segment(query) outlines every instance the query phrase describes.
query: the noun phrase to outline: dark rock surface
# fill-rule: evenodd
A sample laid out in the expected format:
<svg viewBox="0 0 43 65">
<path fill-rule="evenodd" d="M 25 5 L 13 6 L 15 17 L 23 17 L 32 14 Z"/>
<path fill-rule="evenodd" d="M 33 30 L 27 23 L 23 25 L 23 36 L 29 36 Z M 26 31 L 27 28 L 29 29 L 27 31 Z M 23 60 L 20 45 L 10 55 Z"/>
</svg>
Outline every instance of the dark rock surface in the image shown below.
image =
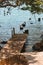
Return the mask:
<svg viewBox="0 0 43 65">
<path fill-rule="evenodd" d="M 6 44 L 8 42 L 6 41 L 2 41 L 1 44 Z"/>
<path fill-rule="evenodd" d="M 42 40 L 41 42 L 34 44 L 32 48 L 34 51 L 43 51 L 43 41 Z"/>
<path fill-rule="evenodd" d="M 39 23 L 41 20 L 41 18 L 38 18 Z"/>
<path fill-rule="evenodd" d="M 43 39 L 43 34 L 41 34 L 40 38 Z"/>
<path fill-rule="evenodd" d="M 25 21 L 22 25 L 24 28 L 26 26 L 26 22 Z"/>
<path fill-rule="evenodd" d="M 21 24 L 20 26 L 20 30 L 23 30 L 23 26 Z"/>
<path fill-rule="evenodd" d="M 29 24 L 34 24 L 32 22 Z"/>
<path fill-rule="evenodd" d="M 29 32 L 29 30 L 26 30 L 22 33 L 28 34 Z"/>
<path fill-rule="evenodd" d="M 0 51 L 2 49 L 1 45 L 0 47 Z"/>
</svg>

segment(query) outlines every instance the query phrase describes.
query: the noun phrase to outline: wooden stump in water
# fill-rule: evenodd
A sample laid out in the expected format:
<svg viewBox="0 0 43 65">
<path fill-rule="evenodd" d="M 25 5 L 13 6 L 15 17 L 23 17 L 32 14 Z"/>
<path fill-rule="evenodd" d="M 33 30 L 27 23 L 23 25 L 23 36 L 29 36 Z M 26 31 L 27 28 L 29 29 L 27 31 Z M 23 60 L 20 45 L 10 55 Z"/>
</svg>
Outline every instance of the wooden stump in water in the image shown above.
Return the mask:
<svg viewBox="0 0 43 65">
<path fill-rule="evenodd" d="M 40 38 L 43 40 L 43 34 L 41 34 Z"/>
<path fill-rule="evenodd" d="M 28 19 L 31 20 L 31 18 Z"/>
</svg>

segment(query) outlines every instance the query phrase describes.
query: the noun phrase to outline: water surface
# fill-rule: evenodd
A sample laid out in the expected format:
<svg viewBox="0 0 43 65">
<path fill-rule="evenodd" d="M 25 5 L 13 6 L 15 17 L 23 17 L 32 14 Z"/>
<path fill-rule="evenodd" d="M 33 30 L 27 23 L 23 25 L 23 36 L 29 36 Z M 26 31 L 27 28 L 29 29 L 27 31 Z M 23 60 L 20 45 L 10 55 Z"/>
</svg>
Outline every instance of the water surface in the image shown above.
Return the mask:
<svg viewBox="0 0 43 65">
<path fill-rule="evenodd" d="M 27 29 L 29 30 L 29 33 L 26 44 L 26 48 L 25 51 L 27 52 L 32 51 L 32 47 L 34 43 L 35 44 L 38 40 L 39 41 L 42 39 L 40 37 L 43 32 L 43 22 L 42 17 L 43 19 L 43 13 L 39 15 L 37 14 L 35 14 L 36 17 L 36 21 L 35 22 L 34 16 L 34 14 L 33 14 L 28 11 L 23 11 L 16 8 L 13 9 L 12 7 L 11 14 L 9 15 L 6 14 L 5 17 L 3 13 L 4 9 L 2 7 L 0 10 L 0 41 L 7 40 L 11 37 L 11 32 L 14 26 L 15 30 L 15 32 L 19 34 L 19 33 L 23 33 L 24 30 Z M 21 32 L 20 28 L 20 25 L 25 21 L 26 22 L 26 26 Z M 41 19 L 41 21 L 39 23 L 38 20 L 39 16 Z M 29 19 L 31 16 L 31 22 Z M 32 22 L 34 24 L 29 24 Z M 6 9 L 5 9 L 6 11 L 8 10 Z"/>
</svg>

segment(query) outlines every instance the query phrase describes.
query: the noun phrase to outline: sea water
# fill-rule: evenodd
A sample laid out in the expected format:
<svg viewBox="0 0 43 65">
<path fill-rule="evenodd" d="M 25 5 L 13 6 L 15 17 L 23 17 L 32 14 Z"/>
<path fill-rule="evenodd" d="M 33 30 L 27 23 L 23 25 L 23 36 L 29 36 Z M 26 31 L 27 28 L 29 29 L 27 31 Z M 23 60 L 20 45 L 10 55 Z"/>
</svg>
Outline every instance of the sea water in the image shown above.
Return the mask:
<svg viewBox="0 0 43 65">
<path fill-rule="evenodd" d="M 43 19 L 43 13 L 39 14 L 35 14 L 36 20 L 35 21 L 34 15 L 34 14 L 33 14 L 29 11 L 24 11 L 17 8 L 11 8 L 10 14 L 6 15 L 8 14 L 5 12 L 6 13 L 4 17 L 4 11 L 3 13 L 4 10 L 7 11 L 7 9 L 5 8 L 0 8 L 0 43 L 2 41 L 6 41 L 11 38 L 11 34 L 13 34 L 11 32 L 14 26 L 15 30 L 15 32 L 19 34 L 19 33 L 23 33 L 24 31 L 24 30 L 28 29 L 29 31 L 29 32 L 26 44 L 25 51 L 27 52 L 32 51 L 32 47 L 34 43 L 35 45 L 35 43 L 40 41 L 42 39 L 40 37 L 43 32 L 43 22 L 42 17 Z M 26 27 L 22 30 L 20 30 L 20 25 L 24 22 L 26 22 Z M 41 21 L 39 23 L 38 18 L 41 18 Z M 31 20 L 28 19 L 31 18 Z M 32 23 L 34 24 L 31 24 Z"/>
</svg>

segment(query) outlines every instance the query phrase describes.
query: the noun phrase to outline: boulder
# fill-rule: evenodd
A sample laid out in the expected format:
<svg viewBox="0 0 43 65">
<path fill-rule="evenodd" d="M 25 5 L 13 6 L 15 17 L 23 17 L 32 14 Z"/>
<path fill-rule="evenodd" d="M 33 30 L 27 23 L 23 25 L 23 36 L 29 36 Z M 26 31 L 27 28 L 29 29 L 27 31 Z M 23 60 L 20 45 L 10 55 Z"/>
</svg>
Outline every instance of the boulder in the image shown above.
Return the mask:
<svg viewBox="0 0 43 65">
<path fill-rule="evenodd" d="M 43 34 L 41 34 L 40 38 L 43 39 Z"/>
<path fill-rule="evenodd" d="M 43 43 L 43 40 L 39 41 L 42 43 Z"/>
<path fill-rule="evenodd" d="M 25 21 L 22 25 L 24 28 L 26 26 L 26 22 Z"/>
<path fill-rule="evenodd" d="M 0 47 L 0 51 L 2 49 L 1 45 Z"/>
<path fill-rule="evenodd" d="M 2 41 L 1 44 L 6 44 L 8 42 L 6 41 Z"/>
<path fill-rule="evenodd" d="M 41 20 L 41 18 L 38 18 L 39 23 Z"/>
<path fill-rule="evenodd" d="M 20 26 L 20 30 L 23 30 L 23 26 L 21 24 Z"/>
<path fill-rule="evenodd" d="M 29 24 L 34 24 L 32 22 Z"/>
<path fill-rule="evenodd" d="M 31 20 L 31 18 L 28 19 Z"/>
<path fill-rule="evenodd" d="M 3 57 L 0 58 L 1 62 L 0 60 L 0 65 L 28 65 L 28 61 L 26 57 L 23 55 L 17 55 L 15 52 L 14 55 L 10 56 L 12 55 L 10 55 L 6 57 L 6 54 L 1 53 L 3 54 L 1 56 Z M 18 52 L 18 54 L 19 54 L 19 53 Z"/>
<path fill-rule="evenodd" d="M 29 32 L 29 30 L 26 30 L 22 33 L 28 34 Z"/>
<path fill-rule="evenodd" d="M 43 45 L 42 41 L 38 43 L 35 43 L 32 48 L 34 51 L 43 51 Z"/>
</svg>

